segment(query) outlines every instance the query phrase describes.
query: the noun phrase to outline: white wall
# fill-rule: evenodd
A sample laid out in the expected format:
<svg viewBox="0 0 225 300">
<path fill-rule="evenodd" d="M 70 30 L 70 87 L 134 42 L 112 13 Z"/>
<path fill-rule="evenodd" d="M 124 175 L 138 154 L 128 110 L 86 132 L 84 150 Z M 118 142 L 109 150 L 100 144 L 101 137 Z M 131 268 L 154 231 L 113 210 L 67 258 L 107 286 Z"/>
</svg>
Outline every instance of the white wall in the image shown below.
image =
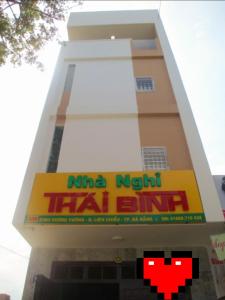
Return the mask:
<svg viewBox="0 0 225 300">
<path fill-rule="evenodd" d="M 60 101 L 62 95 L 65 77 L 66 76 L 67 64 L 64 63 L 64 47 L 61 50 L 52 80 L 47 97 L 36 136 L 25 175 L 14 216 L 13 221 L 14 226 L 23 225 L 26 213 L 27 206 L 29 201 L 34 179 L 36 173 L 41 172 L 46 172 L 47 164 L 53 136 L 55 125 L 55 121 L 52 117 L 56 115 L 58 104 Z"/>
<path fill-rule="evenodd" d="M 68 43 L 66 50 L 67 61 L 76 65 L 74 78 L 69 105 L 67 111 L 67 117 L 64 130 L 59 159 L 57 172 L 102 171 L 129 170 L 129 171 L 142 170 L 138 119 L 137 114 L 137 106 L 136 95 L 130 44 L 130 40 L 101 40 L 99 41 L 81 41 Z"/>
<path fill-rule="evenodd" d="M 59 160 L 57 172 L 68 172 L 115 171 L 119 170 L 130 171 L 142 170 L 141 156 L 139 135 L 138 120 L 135 116 L 130 118 L 126 117 L 116 118 L 117 117 L 110 118 L 109 116 L 106 118 L 88 118 L 71 120 L 67 120 L 65 125 Z"/>
<path fill-rule="evenodd" d="M 120 60 L 101 60 L 77 62 L 71 96 L 67 114 L 92 114 L 119 113 L 117 114 L 126 113 L 137 113 L 137 108 L 135 87 L 133 74 L 132 63 L 130 59 L 122 59 Z"/>
<path fill-rule="evenodd" d="M 130 40 L 118 40 L 114 41 L 108 40 L 95 42 L 91 41 L 65 43 L 61 50 L 48 94 L 38 130 L 35 140 L 19 198 L 13 221 L 14 225 L 19 226 L 23 225 L 33 183 L 34 176 L 38 172 L 46 172 L 47 165 L 54 131 L 57 109 L 62 96 L 68 64 L 74 63 L 80 67 L 75 69 L 74 83 L 71 100 L 71 104 L 67 112 L 72 115 L 77 114 L 88 114 L 96 106 L 95 112 L 102 107 L 102 113 L 111 111 L 114 106 L 113 112 L 126 111 L 125 106 L 129 112 L 137 112 L 136 103 L 135 92 L 131 87 L 131 82 L 132 78 L 131 74 L 132 68 L 131 58 Z M 107 73 L 110 80 L 114 80 L 108 97 L 96 89 L 96 84 L 90 84 L 96 80 L 95 74 L 98 74 L 99 80 L 103 82 L 110 90 L 110 81 L 103 75 Z M 82 85 L 76 90 L 76 81 L 84 80 L 88 78 L 90 89 L 92 88 L 91 93 L 87 91 L 87 87 Z M 73 154 L 65 158 L 65 169 L 68 164 L 72 166 Z M 108 61 L 97 60 L 103 67 L 98 70 L 95 60 L 101 57 L 105 57 Z M 66 140 L 71 129 L 67 132 L 67 124 L 64 133 Z M 62 151 L 70 151 L 65 147 L 66 143 L 62 142 Z M 63 168 L 62 155 L 59 161 L 59 165 Z M 76 148 L 76 143 L 71 145 L 71 149 Z M 110 96 L 115 88 L 117 90 L 114 95 Z M 87 67 L 87 61 L 90 62 L 90 68 Z M 130 158 L 123 165 L 127 165 Z M 117 141 L 122 141 L 120 136 Z M 97 130 L 101 130 L 97 125 Z M 136 157 L 136 162 L 140 159 Z M 115 101 L 112 106 L 113 99 Z M 79 132 L 80 136 L 83 132 Z M 115 62 L 115 67 L 112 66 Z M 94 98 L 95 104 L 93 103 Z"/>
<path fill-rule="evenodd" d="M 73 59 L 77 60 L 92 59 L 119 58 L 130 58 L 131 56 L 130 39 L 119 39 L 111 40 L 109 35 L 109 39 L 95 40 L 85 40 L 79 41 L 79 40 L 66 43 L 66 47 L 64 49 L 65 60 L 69 60 Z"/>
<path fill-rule="evenodd" d="M 164 55 L 170 79 L 176 99 L 185 134 L 196 177 L 202 201 L 203 207 L 207 222 L 224 222 L 224 219 L 219 199 L 206 157 L 192 112 L 190 106 L 178 69 L 171 49 L 164 29 L 159 16 L 156 20 L 156 29 Z"/>
<path fill-rule="evenodd" d="M 69 19 L 68 24 L 68 28 L 75 26 L 89 26 L 99 25 L 122 24 L 137 24 L 150 23 L 154 21 L 157 16 L 157 10 L 151 10 L 127 11 L 123 10 L 125 11 L 107 11 L 91 12 L 71 13 Z"/>
<path fill-rule="evenodd" d="M 83 41 L 69 42 L 65 48 L 65 59 L 67 63 L 72 63 L 76 65 L 74 78 L 69 105 L 67 111 L 67 115 L 90 114 L 119 113 L 137 113 L 136 93 L 135 88 L 133 72 L 133 67 L 131 57 L 131 53 L 130 40 L 124 39 L 126 40 L 115 40 Z"/>
</svg>

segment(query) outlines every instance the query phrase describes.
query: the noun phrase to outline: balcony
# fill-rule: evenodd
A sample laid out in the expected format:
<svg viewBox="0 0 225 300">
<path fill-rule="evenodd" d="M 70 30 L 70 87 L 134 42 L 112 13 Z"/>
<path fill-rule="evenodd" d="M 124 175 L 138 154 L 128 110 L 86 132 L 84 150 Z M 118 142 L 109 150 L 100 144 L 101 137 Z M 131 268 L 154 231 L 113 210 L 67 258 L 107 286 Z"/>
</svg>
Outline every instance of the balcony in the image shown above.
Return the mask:
<svg viewBox="0 0 225 300">
<path fill-rule="evenodd" d="M 158 38 L 153 38 L 155 39 L 135 39 L 131 40 L 131 44 L 132 54 L 133 57 L 162 57 L 163 55 L 163 54 Z"/>
</svg>

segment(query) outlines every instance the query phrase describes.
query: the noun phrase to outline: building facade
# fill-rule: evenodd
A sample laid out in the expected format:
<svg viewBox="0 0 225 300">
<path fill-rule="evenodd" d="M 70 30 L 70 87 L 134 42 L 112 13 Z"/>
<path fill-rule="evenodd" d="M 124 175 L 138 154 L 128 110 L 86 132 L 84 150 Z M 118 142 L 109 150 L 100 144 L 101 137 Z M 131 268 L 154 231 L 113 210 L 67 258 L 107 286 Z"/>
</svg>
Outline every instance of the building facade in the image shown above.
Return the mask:
<svg viewBox="0 0 225 300">
<path fill-rule="evenodd" d="M 136 278 L 135 266 L 136 258 L 142 256 L 144 250 L 192 250 L 194 256 L 200 258 L 200 277 L 186 293 L 190 299 L 217 299 L 209 263 L 207 248 L 210 244 L 210 235 L 222 232 L 224 219 L 219 200 L 183 85 L 162 24 L 157 11 L 118 11 L 114 12 L 98 12 L 72 13 L 68 23 L 69 40 L 62 47 L 41 119 L 14 218 L 14 225 L 32 246 L 32 251 L 22 300 L 87 298 L 95 294 L 101 299 L 149 299 L 149 288 L 144 287 L 142 281 Z M 151 299 L 157 299 L 154 293 Z"/>
</svg>

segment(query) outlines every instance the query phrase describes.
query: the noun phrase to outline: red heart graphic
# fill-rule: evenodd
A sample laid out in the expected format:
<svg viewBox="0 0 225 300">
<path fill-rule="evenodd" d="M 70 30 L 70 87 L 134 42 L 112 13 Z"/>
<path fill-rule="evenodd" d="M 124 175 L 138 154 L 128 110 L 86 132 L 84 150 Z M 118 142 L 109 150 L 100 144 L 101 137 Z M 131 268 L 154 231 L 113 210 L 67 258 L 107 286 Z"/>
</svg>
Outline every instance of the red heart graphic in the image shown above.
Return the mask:
<svg viewBox="0 0 225 300">
<path fill-rule="evenodd" d="M 179 293 L 179 287 L 185 287 L 187 279 L 191 280 L 193 272 L 192 267 L 193 258 L 171 258 L 171 264 L 165 264 L 165 258 L 159 258 L 149 257 L 143 259 L 143 275 L 144 279 L 150 280 L 150 287 L 157 287 L 157 293 L 163 293 L 165 300 L 172 300 L 172 293 Z"/>
</svg>

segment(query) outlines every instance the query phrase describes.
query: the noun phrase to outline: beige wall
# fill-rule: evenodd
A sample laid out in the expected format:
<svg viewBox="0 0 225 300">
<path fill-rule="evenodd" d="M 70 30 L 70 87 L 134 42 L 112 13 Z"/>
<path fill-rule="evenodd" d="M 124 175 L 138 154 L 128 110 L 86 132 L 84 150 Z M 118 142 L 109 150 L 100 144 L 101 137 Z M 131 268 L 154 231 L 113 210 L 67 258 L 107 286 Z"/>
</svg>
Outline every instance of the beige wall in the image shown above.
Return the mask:
<svg viewBox="0 0 225 300">
<path fill-rule="evenodd" d="M 167 71 L 163 56 L 159 57 L 147 55 L 144 52 L 142 56 L 138 56 L 134 49 L 132 53 L 133 57 L 133 63 L 134 77 L 151 77 L 154 81 L 154 90 L 151 92 L 136 92 L 139 120 L 139 126 L 141 146 L 151 147 L 157 147 L 159 146 L 166 147 L 167 151 L 169 167 L 171 169 L 192 169 L 192 164 L 180 118 L 176 102 Z M 158 42 L 157 47 L 160 51 L 160 46 Z"/>
<path fill-rule="evenodd" d="M 178 115 L 165 115 L 161 116 L 145 115 L 141 115 L 139 118 L 139 124 L 141 144 L 143 146 L 163 146 L 167 149 L 169 168 L 172 169 L 192 169 L 192 165 L 185 139 L 184 134 L 182 127 L 181 122 Z"/>
<path fill-rule="evenodd" d="M 133 62 L 134 76 L 137 77 L 141 77 L 146 76 L 151 77 L 154 81 L 154 87 L 155 85 L 154 91 L 150 92 L 137 92 L 137 99 L 138 109 L 139 113 L 162 113 L 166 112 L 171 113 L 177 112 L 176 100 L 175 99 L 169 79 L 165 64 L 163 58 L 145 57 L 140 58 L 133 58 Z"/>
</svg>

